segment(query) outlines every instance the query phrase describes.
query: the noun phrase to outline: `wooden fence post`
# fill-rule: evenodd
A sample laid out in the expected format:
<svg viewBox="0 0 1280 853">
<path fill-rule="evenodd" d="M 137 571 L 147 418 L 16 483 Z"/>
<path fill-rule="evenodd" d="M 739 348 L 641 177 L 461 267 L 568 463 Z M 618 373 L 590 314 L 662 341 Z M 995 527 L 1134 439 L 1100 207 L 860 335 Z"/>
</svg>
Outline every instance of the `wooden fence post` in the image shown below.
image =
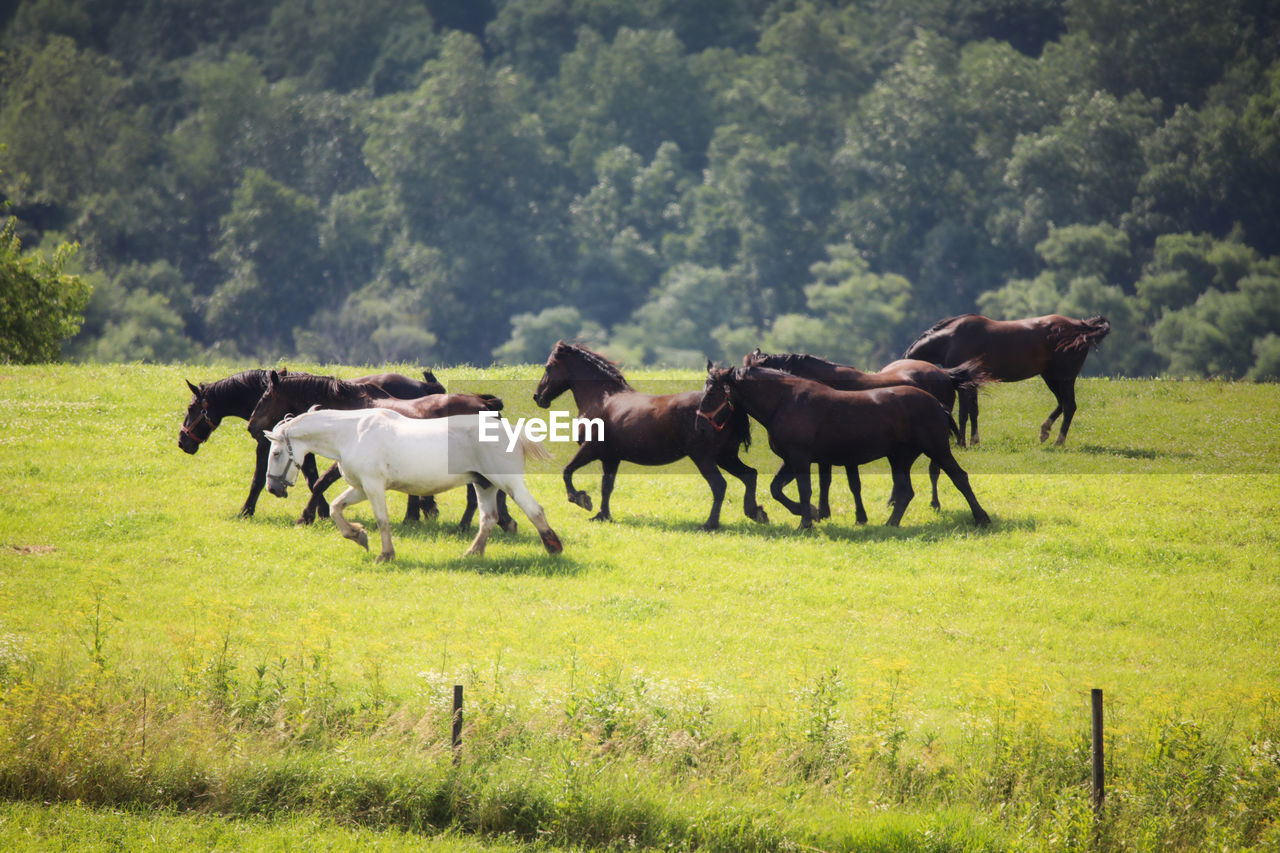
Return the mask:
<svg viewBox="0 0 1280 853">
<path fill-rule="evenodd" d="M 1094 687 L 1091 691 L 1092 729 L 1092 802 L 1095 812 L 1101 813 L 1104 806 L 1105 795 L 1103 721 L 1103 690 Z"/>
<path fill-rule="evenodd" d="M 458 765 L 461 760 L 461 751 L 463 716 L 463 685 L 458 684 L 453 687 L 453 704 L 451 741 L 453 753 L 453 765 Z"/>
</svg>

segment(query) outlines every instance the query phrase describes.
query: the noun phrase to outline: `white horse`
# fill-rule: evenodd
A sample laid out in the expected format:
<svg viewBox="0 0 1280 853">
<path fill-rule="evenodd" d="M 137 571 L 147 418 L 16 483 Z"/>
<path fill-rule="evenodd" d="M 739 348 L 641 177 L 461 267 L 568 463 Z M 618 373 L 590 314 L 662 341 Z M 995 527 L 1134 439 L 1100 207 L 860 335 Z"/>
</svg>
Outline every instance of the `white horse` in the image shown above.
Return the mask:
<svg viewBox="0 0 1280 853">
<path fill-rule="evenodd" d="M 387 409 L 353 410 L 314 410 L 286 419 L 264 435 L 271 442 L 266 475 L 268 491 L 283 498 L 296 479 L 302 459 L 308 452 L 336 460 L 349 487 L 331 504 L 331 517 L 343 535 L 368 549 L 368 537 L 362 525 L 345 520 L 344 508 L 367 499 L 371 504 L 381 536 L 382 551 L 376 561 L 385 563 L 394 557 L 386 499 L 387 489 L 425 496 L 468 484 L 475 485 L 480 513 L 479 531 L 466 554 L 481 554 L 497 520 L 496 499 L 499 488 L 509 494 L 536 527 L 549 554 L 561 553 L 562 544 L 547 522 L 545 513 L 524 484 L 525 457 L 550 458 L 546 450 L 522 434 L 518 445 L 508 452 L 505 441 L 479 441 L 479 418 L 472 414 L 425 420 L 405 417 Z"/>
</svg>

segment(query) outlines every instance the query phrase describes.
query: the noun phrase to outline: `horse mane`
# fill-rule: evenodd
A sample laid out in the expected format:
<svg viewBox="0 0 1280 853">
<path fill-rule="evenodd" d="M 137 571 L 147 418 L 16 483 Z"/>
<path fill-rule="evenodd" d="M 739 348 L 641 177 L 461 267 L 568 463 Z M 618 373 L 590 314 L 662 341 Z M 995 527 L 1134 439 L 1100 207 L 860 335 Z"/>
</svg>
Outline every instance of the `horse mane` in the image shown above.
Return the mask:
<svg viewBox="0 0 1280 853">
<path fill-rule="evenodd" d="M 1055 351 L 1066 352 L 1092 348 L 1097 349 L 1111 330 L 1109 321 L 1101 315 L 1095 315 L 1083 320 L 1071 320 L 1054 324 L 1049 333 L 1049 341 Z"/>
<path fill-rule="evenodd" d="M 808 365 L 815 365 L 830 368 L 842 367 L 843 365 L 815 355 L 804 353 L 790 353 L 768 354 L 761 353 L 762 362 L 756 366 L 772 369 L 779 369 L 785 372 Z"/>
<path fill-rule="evenodd" d="M 601 355 L 590 350 L 579 344 L 568 344 L 562 342 L 560 346 L 564 352 L 572 353 L 594 370 L 603 373 L 606 377 L 619 383 L 627 390 L 634 390 L 615 363 Z"/>
<path fill-rule="evenodd" d="M 903 358 L 914 358 L 911 354 L 917 347 L 951 324 L 961 319 L 972 316 L 978 316 L 971 313 L 956 315 L 939 320 L 932 326 L 921 333 L 907 348 L 904 352 Z"/>
<path fill-rule="evenodd" d="M 290 374 L 280 376 L 275 388 L 282 392 L 313 398 L 322 398 L 329 402 L 354 402 L 369 397 L 367 387 L 331 376 L 320 376 L 308 374 Z"/>
<path fill-rule="evenodd" d="M 214 396 L 222 397 L 242 393 L 252 392 L 260 396 L 262 392 L 266 388 L 269 371 L 265 369 L 248 369 L 230 376 L 204 384 L 202 390 L 205 397 Z"/>
</svg>

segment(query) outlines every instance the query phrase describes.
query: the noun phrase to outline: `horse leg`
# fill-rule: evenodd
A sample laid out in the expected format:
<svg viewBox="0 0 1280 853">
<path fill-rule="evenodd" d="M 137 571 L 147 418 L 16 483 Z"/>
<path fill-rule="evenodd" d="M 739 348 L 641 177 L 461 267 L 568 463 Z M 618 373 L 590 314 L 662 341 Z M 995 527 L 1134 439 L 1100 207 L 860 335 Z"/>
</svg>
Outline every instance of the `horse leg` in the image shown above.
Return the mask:
<svg viewBox="0 0 1280 853">
<path fill-rule="evenodd" d="M 785 486 L 795 479 L 795 475 L 787 463 L 784 461 L 770 484 L 770 492 L 776 501 L 794 515 L 803 517 L 804 512 L 800 504 L 790 499 L 784 492 Z"/>
<path fill-rule="evenodd" d="M 499 528 L 508 533 L 515 533 L 518 528 L 517 523 L 510 513 L 507 504 L 507 492 L 499 490 L 497 497 L 497 521 Z"/>
<path fill-rule="evenodd" d="M 362 525 L 347 521 L 343 512 L 346 507 L 366 499 L 365 493 L 358 487 L 351 485 L 330 505 L 330 516 L 342 536 L 355 542 L 368 550 L 368 536 Z"/>
<path fill-rule="evenodd" d="M 1047 439 L 1052 422 L 1059 412 L 1063 418 L 1058 437 L 1054 443 L 1059 446 L 1065 443 L 1066 437 L 1071 423 L 1077 408 L 1074 391 L 1074 379 L 1055 379 L 1052 383 L 1046 378 L 1046 382 L 1057 399 L 1058 405 L 1054 412 L 1042 427 L 1041 436 L 1042 443 Z"/>
<path fill-rule="evenodd" d="M 709 516 L 699 529 L 706 531 L 712 531 L 719 527 L 719 516 L 726 490 L 726 482 L 714 460 L 707 456 L 699 455 L 691 457 L 710 488 L 713 500 Z"/>
<path fill-rule="evenodd" d="M 381 551 L 375 562 L 382 563 L 391 561 L 394 557 L 395 553 L 392 541 L 388 509 L 385 489 L 380 483 L 379 486 L 367 491 L 367 496 L 376 519 L 381 541 Z"/>
<path fill-rule="evenodd" d="M 961 400 L 968 399 L 968 414 L 971 424 L 969 443 L 970 447 L 980 444 L 978 425 L 978 392 L 976 388 L 961 390 Z M 963 415 L 959 424 L 962 438 L 961 445 L 963 446 L 964 423 Z"/>
<path fill-rule="evenodd" d="M 258 498 L 265 483 L 265 476 L 270 447 L 270 442 L 264 437 L 258 436 L 255 454 L 255 467 L 250 490 L 248 495 L 238 514 L 239 518 L 250 518 L 254 515 Z"/>
<path fill-rule="evenodd" d="M 562 474 L 566 490 L 568 501 L 589 511 L 593 508 L 589 494 L 584 491 L 576 490 L 573 484 L 572 475 L 576 470 L 593 461 L 598 457 L 595 443 L 588 443 L 581 446 L 563 470 Z"/>
<path fill-rule="evenodd" d="M 403 523 L 417 523 L 420 518 L 427 519 L 438 517 L 438 509 L 436 505 L 434 496 L 430 495 L 424 496 L 409 495 Z"/>
<path fill-rule="evenodd" d="M 990 518 L 980 505 L 971 488 L 967 473 L 961 468 L 950 451 L 949 447 L 944 443 L 942 448 L 930 454 L 931 464 L 931 472 L 934 464 L 941 468 L 965 498 L 969 505 L 976 525 L 985 526 L 990 523 Z"/>
<path fill-rule="evenodd" d="M 457 530 L 462 531 L 468 529 L 470 526 L 477 507 L 477 499 L 474 485 L 468 485 L 466 488 L 466 503 L 463 514 L 458 523 Z"/>
<path fill-rule="evenodd" d="M 862 500 L 861 491 L 860 474 L 856 465 L 846 466 L 846 475 L 849 488 L 855 500 L 855 519 L 857 524 L 866 524 L 868 519 Z"/>
<path fill-rule="evenodd" d="M 560 554 L 563 550 L 563 546 L 559 538 L 547 521 L 545 511 L 528 490 L 521 476 L 516 475 L 504 479 L 503 488 L 523 511 L 538 531 L 548 554 Z"/>
<path fill-rule="evenodd" d="M 475 538 L 468 549 L 464 552 L 464 556 L 469 555 L 483 555 L 484 549 L 490 534 L 497 521 L 496 502 L 497 489 L 492 484 L 483 488 L 477 484 L 472 484 L 475 493 L 480 515 L 479 529 Z"/>
<path fill-rule="evenodd" d="M 915 451 L 898 451 L 889 456 L 893 482 L 892 496 L 893 504 L 893 510 L 887 522 L 888 526 L 898 526 L 902 517 L 915 494 L 911 483 L 910 470 L 919 452 Z"/>
<path fill-rule="evenodd" d="M 308 525 L 313 522 L 320 507 L 324 506 L 328 515 L 328 507 L 323 496 L 325 490 L 340 478 L 341 474 L 338 464 L 334 463 L 315 483 L 302 514 L 294 524 L 299 525 Z"/>
<path fill-rule="evenodd" d="M 739 459 L 737 447 L 735 446 L 721 452 L 717 459 L 718 466 L 733 475 L 744 484 L 744 513 L 746 517 L 758 523 L 768 523 L 768 516 L 763 507 L 758 504 L 756 499 L 757 471 Z"/>
<path fill-rule="evenodd" d="M 818 520 L 829 518 L 831 514 L 829 502 L 829 491 L 832 475 L 832 470 L 830 465 L 826 464 L 819 464 L 818 468 L 819 478 L 819 500 L 817 516 Z"/>
<path fill-rule="evenodd" d="M 616 459 L 601 459 L 603 470 L 601 488 L 601 510 L 589 520 L 595 521 L 606 521 L 611 520 L 609 505 L 610 497 L 613 489 L 620 460 Z"/>
<path fill-rule="evenodd" d="M 929 473 L 931 484 L 931 507 L 935 510 L 940 510 L 940 504 L 937 486 L 940 473 L 940 467 L 936 461 L 930 458 Z"/>
</svg>

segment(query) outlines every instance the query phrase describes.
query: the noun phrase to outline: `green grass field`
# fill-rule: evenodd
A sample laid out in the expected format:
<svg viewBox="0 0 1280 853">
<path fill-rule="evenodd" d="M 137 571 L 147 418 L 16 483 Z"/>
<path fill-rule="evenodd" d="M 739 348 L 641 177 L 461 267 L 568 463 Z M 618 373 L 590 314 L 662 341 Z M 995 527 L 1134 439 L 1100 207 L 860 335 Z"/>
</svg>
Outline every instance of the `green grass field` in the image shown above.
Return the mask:
<svg viewBox="0 0 1280 853">
<path fill-rule="evenodd" d="M 731 477 L 720 532 L 700 533 L 710 494 L 690 465 L 673 472 L 622 466 L 608 525 L 566 502 L 558 471 L 568 450 L 532 467 L 528 482 L 566 545 L 563 557 L 548 557 L 526 519 L 515 535 L 495 534 L 483 559 L 461 556 L 471 536 L 454 530 L 463 494 L 442 495 L 440 522 L 394 526 L 397 559 L 385 567 L 323 523 L 295 529 L 303 496 L 261 497 L 255 519 L 235 517 L 248 489 L 253 447 L 239 420 L 227 420 L 193 458 L 175 446 L 191 380 L 214 380 L 240 369 L 133 366 L 0 367 L 0 790 L 0 847 L 146 846 L 275 849 L 292 846 L 437 850 L 639 848 L 882 850 L 1280 849 L 1280 386 L 1231 383 L 1081 380 L 1077 419 L 1064 449 L 1035 441 L 1053 399 L 1038 381 L 984 390 L 981 448 L 956 451 L 994 525 L 976 530 L 961 497 L 943 478 L 940 514 L 929 508 L 925 464 L 914 467 L 915 499 L 898 529 L 885 528 L 888 464 L 866 466 L 862 481 L 872 524 L 858 527 L 840 474 L 832 491 L 835 516 L 805 534 L 766 491 L 777 465 L 757 424 L 751 452 L 770 526 L 743 519 L 741 486 Z M 503 393 L 509 416 L 541 414 L 527 397 L 540 368 L 436 371 L 450 389 Z M 1106 691 L 1109 801 L 1098 819 L 1089 808 L 1088 690 Z M 466 688 L 464 744 L 455 767 L 448 742 L 452 684 Z M 698 388 L 698 374 L 644 372 L 631 377 L 645 388 Z M 599 466 L 578 473 L 577 484 L 599 499 Z M 352 377 L 362 369 L 309 367 Z M 372 526 L 367 503 L 352 516 Z"/>
</svg>

